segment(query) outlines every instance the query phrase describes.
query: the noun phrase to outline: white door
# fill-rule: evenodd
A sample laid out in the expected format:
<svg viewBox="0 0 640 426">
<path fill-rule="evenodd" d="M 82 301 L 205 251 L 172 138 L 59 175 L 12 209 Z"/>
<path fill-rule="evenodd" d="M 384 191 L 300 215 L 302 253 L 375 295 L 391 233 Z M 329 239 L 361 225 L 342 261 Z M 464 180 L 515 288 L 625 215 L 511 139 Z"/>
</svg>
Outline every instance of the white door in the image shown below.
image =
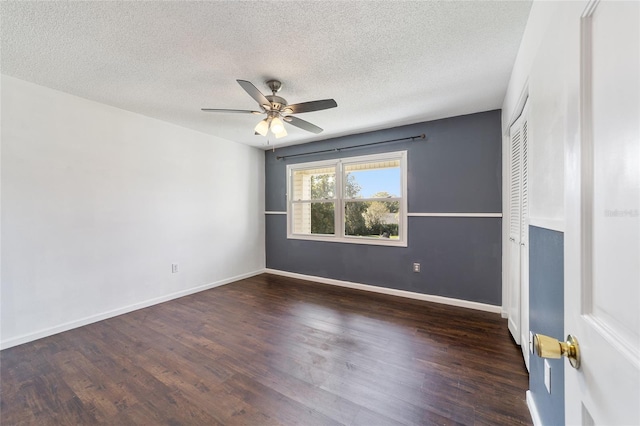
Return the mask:
<svg viewBox="0 0 640 426">
<path fill-rule="evenodd" d="M 522 118 L 521 171 L 521 190 L 520 235 L 520 302 L 521 310 L 520 339 L 521 349 L 527 370 L 529 370 L 529 261 L 529 200 L 528 177 L 528 150 L 529 140 L 528 117 L 527 105 L 522 113 Z"/>
<path fill-rule="evenodd" d="M 640 104 L 640 2 L 590 2 L 581 19 L 581 88 L 579 121 L 567 120 L 568 132 L 566 159 L 565 310 L 565 331 L 576 336 L 580 344 L 582 364 L 577 370 L 567 366 L 565 370 L 565 412 L 567 424 L 640 425 Z"/>
<path fill-rule="evenodd" d="M 521 344 L 525 362 L 528 369 L 528 331 L 529 327 L 528 314 L 528 194 L 528 114 L 526 103 L 520 115 L 510 127 L 510 141 L 509 216 L 509 253 L 508 260 L 509 264 L 508 275 L 509 291 L 508 314 L 508 327 L 516 343 Z"/>
<path fill-rule="evenodd" d="M 511 126 L 510 135 L 510 172 L 509 189 L 510 193 L 509 208 L 509 252 L 508 259 L 509 263 L 508 274 L 509 297 L 508 306 L 508 327 L 516 343 L 520 344 L 521 309 L 520 282 L 521 275 L 520 266 L 521 259 L 520 254 L 521 216 L 521 144 L 522 140 L 520 118 Z"/>
</svg>

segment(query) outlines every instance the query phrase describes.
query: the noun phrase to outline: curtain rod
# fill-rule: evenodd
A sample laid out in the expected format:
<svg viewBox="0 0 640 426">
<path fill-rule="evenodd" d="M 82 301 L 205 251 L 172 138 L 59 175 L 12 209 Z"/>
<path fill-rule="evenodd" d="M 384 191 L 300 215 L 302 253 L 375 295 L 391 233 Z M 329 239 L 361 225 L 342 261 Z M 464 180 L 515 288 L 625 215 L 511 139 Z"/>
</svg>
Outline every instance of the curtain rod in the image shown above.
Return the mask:
<svg viewBox="0 0 640 426">
<path fill-rule="evenodd" d="M 302 156 L 324 153 L 331 152 L 339 152 L 345 150 L 353 149 L 363 147 L 372 146 L 382 144 L 391 143 L 408 140 L 422 139 L 426 138 L 425 134 L 420 134 L 422 135 L 389 140 L 358 145 L 347 147 L 322 150 L 304 153 L 295 154 L 280 156 L 275 157 L 277 160 L 295 157 Z"/>
</svg>

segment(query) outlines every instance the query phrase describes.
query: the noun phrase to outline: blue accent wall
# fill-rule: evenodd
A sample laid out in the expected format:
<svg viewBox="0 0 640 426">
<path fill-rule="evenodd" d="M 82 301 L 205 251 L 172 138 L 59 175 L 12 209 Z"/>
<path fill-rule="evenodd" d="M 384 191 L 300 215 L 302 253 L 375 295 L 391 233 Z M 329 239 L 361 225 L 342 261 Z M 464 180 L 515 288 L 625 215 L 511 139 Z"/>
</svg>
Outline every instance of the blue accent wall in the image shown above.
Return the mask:
<svg viewBox="0 0 640 426">
<path fill-rule="evenodd" d="M 564 333 L 564 233 L 530 225 L 529 232 L 529 272 L 530 329 L 534 333 L 544 334 L 562 340 L 566 337 Z M 530 358 L 530 391 L 542 421 L 543 425 L 563 425 L 565 421 L 564 369 L 567 361 L 563 359 L 548 359 L 551 369 L 551 394 L 548 393 L 544 383 L 544 360 L 533 354 Z"/>
<path fill-rule="evenodd" d="M 329 278 L 497 305 L 501 305 L 501 218 L 408 217 L 408 248 L 286 239 L 286 215 L 266 215 L 266 264 L 268 268 Z M 502 188 L 501 115 L 499 110 L 422 123 L 288 147 L 265 152 L 265 210 L 286 212 L 286 165 L 307 162 L 403 150 L 407 150 L 408 213 L 500 213 L 502 209 Z M 426 139 L 278 160 L 277 156 L 297 154 L 415 136 L 425 133 Z M 412 262 L 420 262 L 422 271 L 418 274 L 412 271 Z"/>
</svg>

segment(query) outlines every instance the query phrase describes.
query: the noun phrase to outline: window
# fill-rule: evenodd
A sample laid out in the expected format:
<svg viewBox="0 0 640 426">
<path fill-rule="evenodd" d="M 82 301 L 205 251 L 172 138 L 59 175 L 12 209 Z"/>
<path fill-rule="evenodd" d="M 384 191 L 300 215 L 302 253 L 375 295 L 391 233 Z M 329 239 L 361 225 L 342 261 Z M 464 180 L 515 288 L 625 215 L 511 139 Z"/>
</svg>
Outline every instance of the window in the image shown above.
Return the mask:
<svg viewBox="0 0 640 426">
<path fill-rule="evenodd" d="M 291 165 L 287 166 L 288 192 L 287 200 L 288 238 L 368 244 L 406 246 L 407 225 L 406 190 L 406 151 Z"/>
</svg>

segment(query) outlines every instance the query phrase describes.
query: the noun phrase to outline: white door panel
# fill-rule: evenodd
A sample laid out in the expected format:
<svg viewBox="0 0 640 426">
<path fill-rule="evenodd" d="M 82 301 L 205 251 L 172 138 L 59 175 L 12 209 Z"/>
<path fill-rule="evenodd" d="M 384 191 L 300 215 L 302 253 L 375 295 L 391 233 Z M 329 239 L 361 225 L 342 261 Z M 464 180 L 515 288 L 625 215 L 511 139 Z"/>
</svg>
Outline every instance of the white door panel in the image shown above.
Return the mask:
<svg viewBox="0 0 640 426">
<path fill-rule="evenodd" d="M 520 300 L 521 310 L 520 339 L 521 349 L 527 370 L 529 370 L 529 280 L 529 181 L 528 174 L 529 166 L 528 151 L 529 137 L 528 110 L 526 104 L 522 114 L 522 135 L 521 154 L 522 158 L 521 163 L 521 191 L 520 248 Z"/>
<path fill-rule="evenodd" d="M 520 242 L 513 237 L 510 237 L 509 246 L 509 294 L 508 327 L 516 343 L 521 344 L 521 284 L 520 280 L 521 276 L 520 264 L 521 260 L 520 249 Z"/>
<path fill-rule="evenodd" d="M 510 134 L 511 141 L 510 145 L 509 214 L 509 256 L 508 283 L 509 289 L 508 312 L 508 327 L 516 343 L 521 344 L 521 250 L 520 250 L 522 218 L 521 202 L 522 170 L 522 114 L 511 127 Z"/>
<path fill-rule="evenodd" d="M 508 279 L 509 296 L 508 303 L 508 327 L 516 343 L 520 344 L 527 369 L 529 368 L 529 355 L 528 286 L 528 233 L 529 211 L 528 166 L 528 145 L 529 141 L 528 124 L 528 108 L 526 100 L 519 116 L 510 127 L 510 140 L 509 211 Z"/>
<path fill-rule="evenodd" d="M 580 136 L 567 138 L 566 199 L 567 226 L 565 240 L 565 330 L 579 338 L 583 365 L 577 370 L 567 367 L 565 371 L 566 424 L 640 425 L 640 117 L 640 2 L 604 2 L 588 4 L 581 20 L 581 74 L 582 78 L 580 124 L 567 120 L 569 133 Z"/>
</svg>

